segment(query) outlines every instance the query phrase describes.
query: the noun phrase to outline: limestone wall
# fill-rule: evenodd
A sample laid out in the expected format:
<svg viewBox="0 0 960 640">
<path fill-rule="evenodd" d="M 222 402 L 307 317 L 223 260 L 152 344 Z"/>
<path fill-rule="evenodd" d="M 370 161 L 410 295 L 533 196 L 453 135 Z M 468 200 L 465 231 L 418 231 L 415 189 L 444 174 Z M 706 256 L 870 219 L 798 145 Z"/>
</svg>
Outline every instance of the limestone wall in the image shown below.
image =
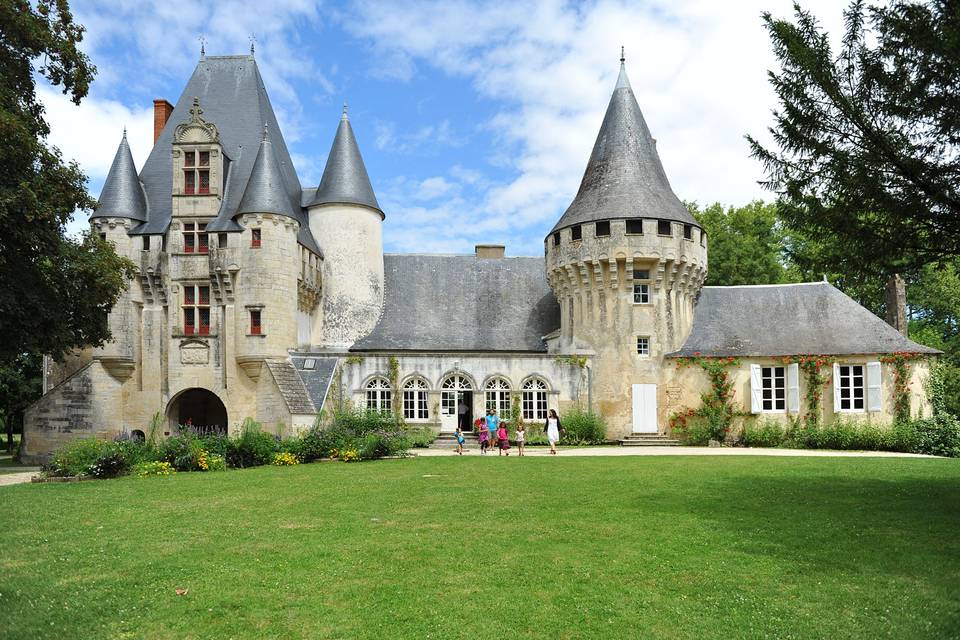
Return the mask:
<svg viewBox="0 0 960 640">
<path fill-rule="evenodd" d="M 508 381 L 512 391 L 519 392 L 524 381 L 535 375 L 545 381 L 548 387 L 548 406 L 562 412 L 578 402 L 586 409 L 589 393 L 585 372 L 575 365 L 558 362 L 555 356 L 543 354 L 423 354 L 413 355 L 401 354 L 396 356 L 399 364 L 398 380 L 401 392 L 396 401 L 401 399 L 403 383 L 413 377 L 420 377 L 427 381 L 430 417 L 426 422 L 436 428 L 440 426 L 437 413 L 440 401 L 442 381 L 453 373 L 459 373 L 469 380 L 474 392 L 472 411 L 475 417 L 485 413 L 483 390 L 487 381 L 494 377 L 502 377 Z M 346 397 L 358 407 L 363 407 L 365 402 L 364 387 L 366 382 L 377 375 L 389 379 L 389 355 L 363 355 L 341 363 L 341 382 Z M 326 402 L 331 403 L 337 394 L 332 389 Z"/>
<path fill-rule="evenodd" d="M 379 319 L 383 305 L 384 271 L 382 233 L 382 213 L 364 206 L 332 204 L 313 207 L 309 212 L 311 232 L 322 242 L 324 252 L 322 306 L 322 336 L 314 336 L 312 343 L 338 347 L 347 347 L 372 330 Z"/>
</svg>

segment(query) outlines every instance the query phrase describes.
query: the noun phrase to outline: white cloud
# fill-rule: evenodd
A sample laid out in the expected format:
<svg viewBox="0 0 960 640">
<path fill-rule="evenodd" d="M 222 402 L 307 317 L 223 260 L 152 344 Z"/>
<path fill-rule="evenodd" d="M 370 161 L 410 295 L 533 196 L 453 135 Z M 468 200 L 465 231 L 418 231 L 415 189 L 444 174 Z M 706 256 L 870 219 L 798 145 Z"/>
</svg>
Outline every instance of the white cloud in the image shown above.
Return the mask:
<svg viewBox="0 0 960 640">
<path fill-rule="evenodd" d="M 374 123 L 375 135 L 375 143 L 378 149 L 394 153 L 408 153 L 426 146 L 457 148 L 463 146 L 467 140 L 453 132 L 449 120 L 445 119 L 436 125 L 425 125 L 409 132 L 398 133 L 396 124 L 388 121 L 378 121 Z"/>
<path fill-rule="evenodd" d="M 790 0 L 754 0 L 723 3 L 710 0 L 635 2 L 603 0 L 585 5 L 568 5 L 546 0 L 495 4 L 445 0 L 412 4 L 364 0 L 343 18 L 349 31 L 368 40 L 387 68 L 403 60 L 401 78 L 411 78 L 420 64 L 469 80 L 480 96 L 498 101 L 503 109 L 486 124 L 485 132 L 493 136 L 497 148 L 488 160 L 495 166 L 509 165 L 516 177 L 503 184 L 487 184 L 460 213 L 462 224 L 480 233 L 495 232 L 498 227 L 526 231 L 521 251 L 539 253 L 541 239 L 576 192 L 618 72 L 619 46 L 625 44 L 629 76 L 677 195 L 683 199 L 740 204 L 758 197 L 772 197 L 756 184 L 763 177 L 760 165 L 750 157 L 744 135 L 748 133 L 764 138 L 774 100 L 765 72 L 776 64 L 760 16 L 765 9 L 785 18 L 793 14 Z M 839 31 L 843 3 L 820 0 L 805 2 L 832 33 Z M 398 150 L 406 145 L 391 128 L 378 135 L 378 148 Z M 451 247 L 462 246 L 457 237 L 449 236 Z M 436 237 L 448 237 L 438 227 Z"/>
</svg>

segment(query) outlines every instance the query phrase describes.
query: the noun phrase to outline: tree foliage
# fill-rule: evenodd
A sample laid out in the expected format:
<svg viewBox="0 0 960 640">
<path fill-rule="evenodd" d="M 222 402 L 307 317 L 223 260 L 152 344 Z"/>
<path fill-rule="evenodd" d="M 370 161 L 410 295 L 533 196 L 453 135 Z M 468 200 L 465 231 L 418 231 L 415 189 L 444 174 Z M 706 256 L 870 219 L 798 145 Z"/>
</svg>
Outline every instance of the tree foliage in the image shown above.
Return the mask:
<svg viewBox="0 0 960 640">
<path fill-rule="evenodd" d="M 89 210 L 95 203 L 86 192 L 84 175 L 75 162 L 65 162 L 59 150 L 46 144 L 50 129 L 36 94 L 35 78 L 39 75 L 60 88 L 77 104 L 85 97 L 96 69 L 78 48 L 85 29 L 73 21 L 67 0 L 11 0 L 0 3 L 0 229 L 0 280 L 4 283 L 0 290 L 0 362 L 9 363 L 26 354 L 50 353 L 57 356 L 80 345 L 100 345 L 110 337 L 106 316 L 134 272 L 134 264 L 116 254 L 111 245 L 87 234 L 78 240 L 65 235 L 65 226 L 75 210 Z"/>
<path fill-rule="evenodd" d="M 795 20 L 776 20 L 768 13 L 763 15 L 781 71 L 768 74 L 780 102 L 771 130 L 777 149 L 768 149 L 750 136 L 753 155 L 763 162 L 767 175 L 766 186 L 780 195 L 780 212 L 787 225 L 812 237 L 838 237 L 846 254 L 882 273 L 914 271 L 929 262 L 960 255 L 960 97 L 960 11 L 952 0 L 933 0 L 924 3 L 897 0 L 886 6 L 865 6 L 864 0 L 854 0 L 845 12 L 845 28 L 839 53 L 834 55 L 827 35 L 811 13 L 795 5 Z"/>
<path fill-rule="evenodd" d="M 703 226 L 706 231 L 709 244 L 707 285 L 736 285 L 773 284 L 795 281 L 795 275 L 788 270 L 785 261 L 785 239 L 778 219 L 776 205 L 755 201 L 745 206 L 724 208 L 718 202 L 701 209 L 695 204 L 688 204 L 688 208 Z"/>
</svg>

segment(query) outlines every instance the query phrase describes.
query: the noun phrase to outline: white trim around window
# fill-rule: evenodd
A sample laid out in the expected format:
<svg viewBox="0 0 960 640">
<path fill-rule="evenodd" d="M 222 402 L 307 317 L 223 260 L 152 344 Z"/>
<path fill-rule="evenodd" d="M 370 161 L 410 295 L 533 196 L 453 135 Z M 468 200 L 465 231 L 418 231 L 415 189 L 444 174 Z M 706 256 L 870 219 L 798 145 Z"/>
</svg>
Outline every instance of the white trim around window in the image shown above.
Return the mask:
<svg viewBox="0 0 960 640">
<path fill-rule="evenodd" d="M 866 411 L 867 404 L 866 397 L 867 388 L 866 379 L 866 373 L 867 365 L 862 363 L 834 363 L 833 367 L 834 407 L 834 413 L 862 413 Z"/>
<path fill-rule="evenodd" d="M 636 343 L 636 351 L 638 356 L 644 358 L 650 358 L 650 336 L 637 336 Z"/>
</svg>

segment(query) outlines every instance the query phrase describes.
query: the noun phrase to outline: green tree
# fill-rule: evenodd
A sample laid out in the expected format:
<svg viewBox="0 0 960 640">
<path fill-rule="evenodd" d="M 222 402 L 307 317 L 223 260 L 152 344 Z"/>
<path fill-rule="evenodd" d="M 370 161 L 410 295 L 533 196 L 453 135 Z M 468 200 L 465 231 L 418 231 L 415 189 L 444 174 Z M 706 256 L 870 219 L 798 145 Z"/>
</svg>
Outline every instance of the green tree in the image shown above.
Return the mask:
<svg viewBox="0 0 960 640">
<path fill-rule="evenodd" d="M 88 210 L 95 204 L 85 189 L 85 177 L 75 162 L 65 162 L 58 150 L 45 144 L 50 131 L 42 104 L 37 100 L 35 80 L 39 74 L 78 103 L 86 94 L 96 69 L 77 47 L 85 29 L 73 21 L 67 0 L 9 0 L 0 3 L 0 229 L 0 333 L 0 362 L 12 367 L 17 359 L 47 353 L 57 356 L 80 345 L 100 345 L 110 337 L 106 315 L 135 272 L 133 263 L 117 255 L 111 246 L 88 233 L 77 240 L 66 235 L 65 226 L 75 210 Z"/>
<path fill-rule="evenodd" d="M 23 415 L 26 408 L 41 394 L 42 376 L 42 356 L 34 354 L 26 354 L 0 365 L 0 418 L 3 422 L 7 437 L 6 449 L 13 450 L 13 433 L 22 433 Z"/>
<path fill-rule="evenodd" d="M 917 342 L 942 350 L 942 374 L 944 381 L 947 410 L 955 415 L 960 415 L 960 260 L 949 263 L 924 268 L 916 279 L 908 284 L 907 292 L 910 315 L 909 330 L 911 338 Z"/>
<path fill-rule="evenodd" d="M 795 21 L 774 19 L 768 12 L 763 16 L 781 70 L 768 74 L 780 102 L 771 130 L 776 149 L 769 149 L 748 135 L 754 156 L 763 163 L 767 174 L 766 186 L 780 195 L 780 214 L 788 226 L 815 238 L 836 237 L 847 255 L 883 274 L 920 270 L 925 263 L 960 255 L 960 154 L 955 153 L 960 136 L 960 17 L 956 2 L 945 0 L 923 2 L 896 0 L 885 6 L 865 6 L 863 0 L 853 0 L 845 13 L 845 31 L 838 55 L 834 55 L 827 35 L 812 14 L 795 5 Z"/>
<path fill-rule="evenodd" d="M 788 269 L 785 262 L 784 239 L 778 219 L 776 205 L 755 201 L 745 206 L 724 208 L 718 202 L 701 210 L 696 204 L 688 204 L 691 213 L 699 220 L 706 230 L 708 242 L 708 277 L 705 284 L 725 286 L 730 285 L 775 284 L 796 280 L 796 275 Z"/>
</svg>

